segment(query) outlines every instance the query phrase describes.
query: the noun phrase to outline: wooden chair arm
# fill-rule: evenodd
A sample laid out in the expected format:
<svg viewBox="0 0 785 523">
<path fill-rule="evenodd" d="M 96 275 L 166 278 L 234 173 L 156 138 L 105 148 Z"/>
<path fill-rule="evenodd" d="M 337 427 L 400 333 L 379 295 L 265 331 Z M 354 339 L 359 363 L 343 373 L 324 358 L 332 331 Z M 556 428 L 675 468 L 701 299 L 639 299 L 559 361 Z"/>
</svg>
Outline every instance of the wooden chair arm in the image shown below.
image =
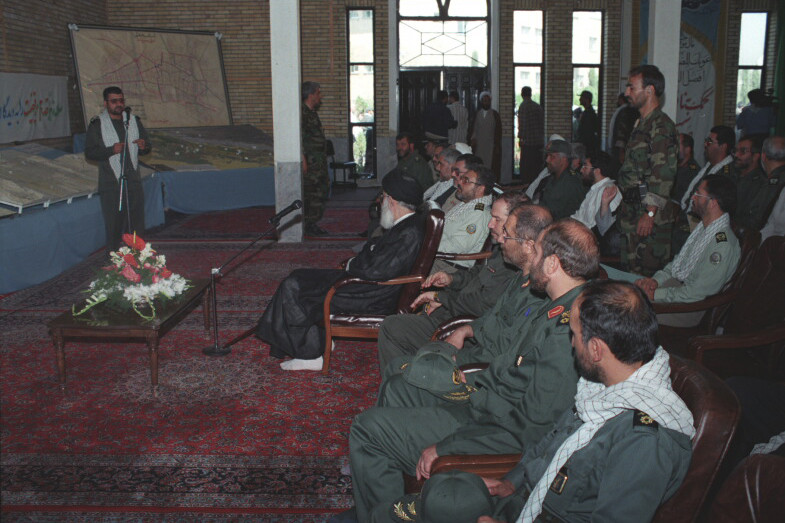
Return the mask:
<svg viewBox="0 0 785 523">
<path fill-rule="evenodd" d="M 657 302 L 653 303 L 654 309 L 657 314 L 693 312 L 698 311 L 705 310 L 727 304 L 734 300 L 738 293 L 738 289 L 732 289 L 710 296 L 700 301 L 688 303 L 673 303 Z"/>
<path fill-rule="evenodd" d="M 475 320 L 477 316 L 467 315 L 459 315 L 448 320 L 439 325 L 438 327 L 431 337 L 430 341 L 442 341 L 458 328 Z"/>
<path fill-rule="evenodd" d="M 490 251 L 480 251 L 482 252 L 468 254 L 448 253 L 438 252 L 435 254 L 435 258 L 450 261 L 482 260 L 490 259 L 492 252 Z"/>
<path fill-rule="evenodd" d="M 434 474 L 451 470 L 461 470 L 474 473 L 481 476 L 495 479 L 499 479 L 509 472 L 512 468 L 520 462 L 521 454 L 509 454 L 489 455 L 453 455 L 441 456 L 436 459 L 433 464 L 431 474 Z"/>
<path fill-rule="evenodd" d="M 333 297 L 339 288 L 351 284 L 362 284 L 385 285 L 401 285 L 411 283 L 424 281 L 425 277 L 420 275 L 406 275 L 386 280 L 380 281 L 363 279 L 358 277 L 347 276 L 334 283 L 328 291 L 325 297 L 324 304 L 324 319 L 330 318 L 330 305 Z"/>
<path fill-rule="evenodd" d="M 688 346 L 688 353 L 694 356 L 696 362 L 701 363 L 705 352 L 714 350 L 727 349 L 743 349 L 767 346 L 774 343 L 785 341 L 785 321 L 781 322 L 763 330 L 751 333 L 736 335 L 707 335 L 695 336 L 690 339 Z"/>
</svg>

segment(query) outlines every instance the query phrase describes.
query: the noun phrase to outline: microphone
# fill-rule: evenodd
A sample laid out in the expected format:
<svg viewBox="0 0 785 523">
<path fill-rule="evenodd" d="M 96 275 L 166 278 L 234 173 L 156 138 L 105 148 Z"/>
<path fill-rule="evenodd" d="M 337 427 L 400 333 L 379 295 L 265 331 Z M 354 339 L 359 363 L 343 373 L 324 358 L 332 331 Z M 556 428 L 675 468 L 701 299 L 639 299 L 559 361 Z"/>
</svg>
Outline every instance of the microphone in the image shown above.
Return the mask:
<svg viewBox="0 0 785 523">
<path fill-rule="evenodd" d="M 126 106 L 123 111 L 123 121 L 126 121 L 130 119 L 130 115 L 132 111 L 132 109 L 130 106 Z"/>
<path fill-rule="evenodd" d="M 281 219 L 293 211 L 302 207 L 302 201 L 298 199 L 294 201 L 288 206 L 276 214 L 270 219 L 268 223 L 272 224 L 277 226 Z"/>
</svg>

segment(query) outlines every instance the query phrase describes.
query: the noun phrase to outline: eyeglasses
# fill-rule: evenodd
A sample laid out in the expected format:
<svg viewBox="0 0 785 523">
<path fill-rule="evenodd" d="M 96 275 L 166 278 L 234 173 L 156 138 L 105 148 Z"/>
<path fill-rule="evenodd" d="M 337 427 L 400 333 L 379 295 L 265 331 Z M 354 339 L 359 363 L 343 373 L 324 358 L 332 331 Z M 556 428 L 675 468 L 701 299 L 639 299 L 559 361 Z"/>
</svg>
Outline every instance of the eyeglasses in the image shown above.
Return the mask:
<svg viewBox="0 0 785 523">
<path fill-rule="evenodd" d="M 502 239 L 505 240 L 513 240 L 518 242 L 522 242 L 529 241 L 525 238 L 522 238 L 511 236 L 509 232 L 506 228 L 506 226 L 502 226 L 502 234 L 503 232 Z"/>
<path fill-rule="evenodd" d="M 122 98 L 109 98 L 111 99 L 107 99 L 107 102 L 111 104 L 124 103 L 126 99 Z"/>
<path fill-rule="evenodd" d="M 699 197 L 706 198 L 710 200 L 712 200 L 715 198 L 708 195 L 701 194 L 696 192 L 691 196 L 695 197 Z"/>
<path fill-rule="evenodd" d="M 719 142 L 715 140 L 714 140 L 710 137 L 706 137 L 705 141 L 703 142 L 707 145 L 713 144 L 717 144 L 718 146 Z"/>
</svg>

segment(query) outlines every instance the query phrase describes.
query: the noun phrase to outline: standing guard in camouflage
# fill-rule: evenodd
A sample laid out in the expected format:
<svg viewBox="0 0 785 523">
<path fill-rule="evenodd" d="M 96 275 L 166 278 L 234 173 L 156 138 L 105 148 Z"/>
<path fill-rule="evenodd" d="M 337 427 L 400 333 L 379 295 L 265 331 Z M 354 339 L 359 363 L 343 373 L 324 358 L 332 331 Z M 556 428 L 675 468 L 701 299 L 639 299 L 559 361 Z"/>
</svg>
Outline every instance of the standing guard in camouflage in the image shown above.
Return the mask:
<svg viewBox="0 0 785 523">
<path fill-rule="evenodd" d="M 626 95 L 632 107 L 638 109 L 641 115 L 628 141 L 624 162 L 618 174 L 618 185 L 622 191 L 623 201 L 619 208 L 618 221 L 621 233 L 621 262 L 627 271 L 649 276 L 669 262 L 672 227 L 676 215 L 675 206 L 669 200 L 677 169 L 679 141 L 674 122 L 660 109 L 659 99 L 664 91 L 664 77 L 656 66 L 643 65 L 630 70 L 626 91 Z"/>
<path fill-rule="evenodd" d="M 329 178 L 327 168 L 326 140 L 319 117 L 317 112 L 321 104 L 322 97 L 319 83 L 307 81 L 302 84 L 301 96 L 303 101 L 301 126 L 303 151 L 302 155 L 303 171 L 304 228 L 307 235 L 314 236 L 324 236 L 328 232 L 318 227 L 317 222 L 322 218 L 329 190 Z"/>
</svg>

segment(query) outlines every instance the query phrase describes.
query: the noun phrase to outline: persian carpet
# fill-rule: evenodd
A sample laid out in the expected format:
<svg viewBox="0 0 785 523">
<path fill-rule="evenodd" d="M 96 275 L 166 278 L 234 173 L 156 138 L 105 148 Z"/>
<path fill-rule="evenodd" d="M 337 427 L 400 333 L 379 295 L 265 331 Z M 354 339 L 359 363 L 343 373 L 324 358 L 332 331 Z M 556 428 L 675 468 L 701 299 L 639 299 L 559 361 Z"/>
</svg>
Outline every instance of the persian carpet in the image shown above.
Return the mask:
<svg viewBox="0 0 785 523">
<path fill-rule="evenodd" d="M 351 505 L 351 479 L 340 472 L 348 457 L 348 431 L 353 417 L 373 404 L 379 379 L 375 343 L 339 341 L 329 373 L 282 371 L 264 343 L 251 336 L 234 346 L 230 356 L 207 358 L 200 350 L 213 344 L 212 330 L 205 332 L 199 307 L 159 341 L 159 397 L 152 397 L 148 355 L 144 343 L 125 342 L 66 341 L 67 389 L 59 391 L 54 353 L 45 324 L 78 300 L 104 259 L 97 254 L 58 277 L 43 284 L 0 298 L 0 379 L 2 521 L 60 522 L 115 521 L 325 521 L 330 515 Z M 254 325 L 283 276 L 298 267 L 331 267 L 352 254 L 346 242 L 319 241 L 296 244 L 260 243 L 227 268 L 217 286 L 219 338 L 222 343 Z M 152 243 L 167 259 L 167 266 L 188 278 L 202 277 L 247 245 L 241 241 Z"/>
</svg>

